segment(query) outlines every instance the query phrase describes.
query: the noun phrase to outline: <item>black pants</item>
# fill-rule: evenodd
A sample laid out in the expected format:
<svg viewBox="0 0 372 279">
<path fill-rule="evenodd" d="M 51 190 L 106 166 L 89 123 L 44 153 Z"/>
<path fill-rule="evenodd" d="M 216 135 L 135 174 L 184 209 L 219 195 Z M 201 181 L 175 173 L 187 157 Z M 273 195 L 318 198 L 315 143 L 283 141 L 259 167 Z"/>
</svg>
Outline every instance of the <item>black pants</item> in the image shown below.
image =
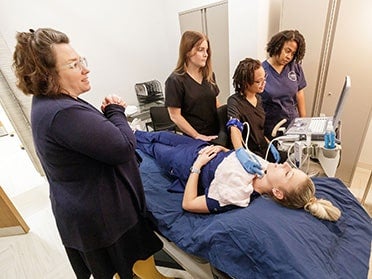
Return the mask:
<svg viewBox="0 0 372 279">
<path fill-rule="evenodd" d="M 65 247 L 69 260 L 78 279 L 88 279 L 92 274 L 95 279 L 112 279 L 115 273 L 118 273 L 121 279 L 129 279 L 133 278 L 132 267 L 137 260 L 144 260 L 151 256 L 162 248 L 163 245 L 161 241 L 155 234 L 150 226 L 145 221 L 141 221 L 123 235 L 120 239 L 110 246 L 92 251 L 84 252 L 73 248 Z"/>
</svg>

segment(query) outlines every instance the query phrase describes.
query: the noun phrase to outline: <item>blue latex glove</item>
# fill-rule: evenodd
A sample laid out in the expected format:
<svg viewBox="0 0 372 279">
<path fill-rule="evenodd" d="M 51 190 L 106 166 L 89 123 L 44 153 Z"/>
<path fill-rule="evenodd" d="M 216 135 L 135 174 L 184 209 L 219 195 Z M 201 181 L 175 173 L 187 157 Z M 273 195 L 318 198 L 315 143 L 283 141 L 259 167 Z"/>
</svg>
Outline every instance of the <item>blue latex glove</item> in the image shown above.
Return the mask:
<svg viewBox="0 0 372 279">
<path fill-rule="evenodd" d="M 276 163 L 277 163 L 281 160 L 281 156 L 280 156 L 279 152 L 273 144 L 271 144 L 270 147 L 270 151 L 273 156 L 273 159 L 274 157 Z"/>
<path fill-rule="evenodd" d="M 262 176 L 263 173 L 262 168 L 259 162 L 254 160 L 243 147 L 241 147 L 235 151 L 237 157 L 239 161 L 246 171 L 251 174 L 256 174 L 260 176 Z"/>
</svg>

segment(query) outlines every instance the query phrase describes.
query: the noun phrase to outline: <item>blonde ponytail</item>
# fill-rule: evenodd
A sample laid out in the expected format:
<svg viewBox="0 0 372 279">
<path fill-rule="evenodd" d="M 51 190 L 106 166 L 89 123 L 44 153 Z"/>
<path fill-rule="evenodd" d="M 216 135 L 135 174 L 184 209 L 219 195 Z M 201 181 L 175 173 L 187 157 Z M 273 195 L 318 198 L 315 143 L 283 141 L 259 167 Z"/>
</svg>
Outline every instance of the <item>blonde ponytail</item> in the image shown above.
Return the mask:
<svg viewBox="0 0 372 279">
<path fill-rule="evenodd" d="M 314 194 L 315 194 L 315 186 L 313 182 L 307 175 L 304 180 L 291 191 L 289 191 L 285 188 L 281 189 L 284 194 L 284 198 L 278 199 L 272 192 L 268 194 L 276 201 L 280 204 L 287 207 L 292 208 L 303 208 L 315 217 L 326 220 L 331 221 L 336 221 L 340 218 L 341 214 L 340 210 L 336 207 L 329 201 L 324 199 L 317 199 Z"/>
<path fill-rule="evenodd" d="M 304 209 L 309 212 L 314 216 L 320 219 L 322 219 L 330 221 L 337 221 L 340 217 L 342 212 L 329 201 L 324 199 L 317 199 L 314 195 L 313 197 L 309 199 L 309 201 L 305 204 Z"/>
</svg>

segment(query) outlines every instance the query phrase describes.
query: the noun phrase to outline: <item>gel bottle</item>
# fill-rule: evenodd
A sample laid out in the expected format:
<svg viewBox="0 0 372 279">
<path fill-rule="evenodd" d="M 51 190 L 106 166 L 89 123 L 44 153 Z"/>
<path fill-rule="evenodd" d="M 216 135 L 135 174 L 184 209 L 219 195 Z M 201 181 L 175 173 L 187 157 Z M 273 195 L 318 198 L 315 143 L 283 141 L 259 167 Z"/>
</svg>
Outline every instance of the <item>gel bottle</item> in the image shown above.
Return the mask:
<svg viewBox="0 0 372 279">
<path fill-rule="evenodd" d="M 333 125 L 331 121 L 329 121 L 327 125 L 326 132 L 324 136 L 324 147 L 327 149 L 334 149 L 336 146 L 336 135 L 334 130 Z"/>
</svg>

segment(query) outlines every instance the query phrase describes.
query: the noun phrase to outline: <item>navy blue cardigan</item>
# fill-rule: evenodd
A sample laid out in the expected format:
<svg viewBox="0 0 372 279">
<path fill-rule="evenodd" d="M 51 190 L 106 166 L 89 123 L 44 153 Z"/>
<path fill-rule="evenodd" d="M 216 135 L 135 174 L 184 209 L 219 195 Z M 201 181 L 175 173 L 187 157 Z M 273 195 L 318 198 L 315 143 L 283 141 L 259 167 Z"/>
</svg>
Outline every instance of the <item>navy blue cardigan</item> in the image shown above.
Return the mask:
<svg viewBox="0 0 372 279">
<path fill-rule="evenodd" d="M 82 99 L 76 99 L 63 95 L 56 98 L 41 96 L 33 96 L 31 118 L 33 136 L 36 149 L 50 186 L 50 197 L 53 211 L 62 241 L 65 246 L 85 251 L 89 251 L 111 245 L 129 229 L 134 226 L 145 212 L 145 198 L 135 153 L 136 141 L 132 131 L 128 124 L 123 107 L 118 105 L 108 105 L 104 114 Z"/>
</svg>

